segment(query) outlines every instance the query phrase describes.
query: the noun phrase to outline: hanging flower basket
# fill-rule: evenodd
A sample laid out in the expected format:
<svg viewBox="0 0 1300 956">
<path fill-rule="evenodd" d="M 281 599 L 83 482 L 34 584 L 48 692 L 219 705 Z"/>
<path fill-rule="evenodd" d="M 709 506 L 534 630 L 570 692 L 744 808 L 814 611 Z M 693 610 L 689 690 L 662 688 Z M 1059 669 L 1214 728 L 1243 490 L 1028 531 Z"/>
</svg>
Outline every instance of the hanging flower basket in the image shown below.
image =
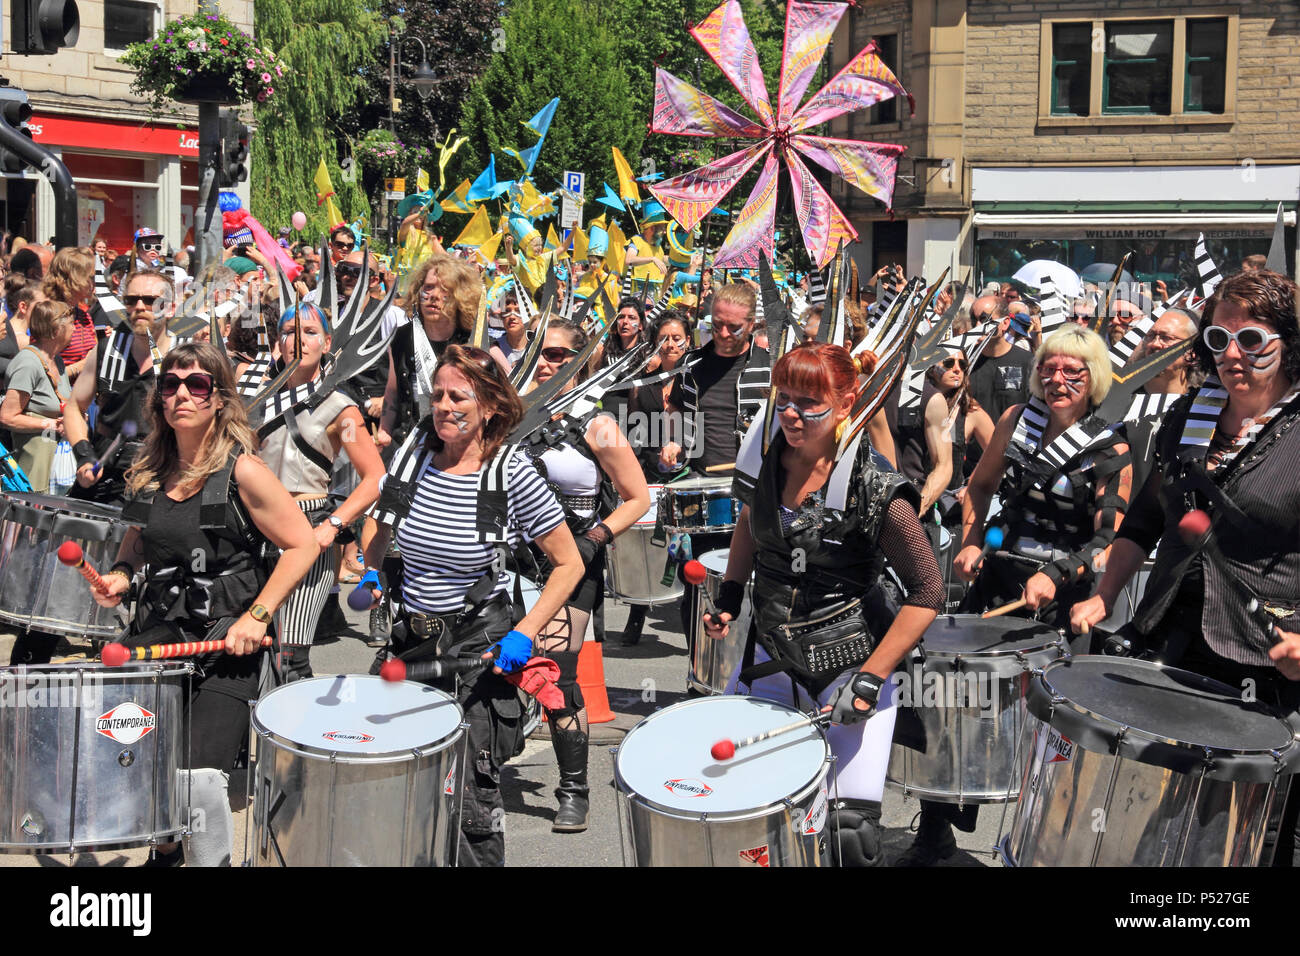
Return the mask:
<svg viewBox="0 0 1300 956">
<path fill-rule="evenodd" d="M 153 112 L 175 111 L 175 103 L 217 103 L 231 105 L 253 102 L 265 103 L 274 97 L 276 88 L 290 73 L 290 68 L 271 51 L 257 46 L 251 37 L 233 24 L 225 15 L 200 12 L 169 22 L 155 39 L 130 45 L 119 62 L 136 70 L 131 92 L 148 100 Z"/>
</svg>

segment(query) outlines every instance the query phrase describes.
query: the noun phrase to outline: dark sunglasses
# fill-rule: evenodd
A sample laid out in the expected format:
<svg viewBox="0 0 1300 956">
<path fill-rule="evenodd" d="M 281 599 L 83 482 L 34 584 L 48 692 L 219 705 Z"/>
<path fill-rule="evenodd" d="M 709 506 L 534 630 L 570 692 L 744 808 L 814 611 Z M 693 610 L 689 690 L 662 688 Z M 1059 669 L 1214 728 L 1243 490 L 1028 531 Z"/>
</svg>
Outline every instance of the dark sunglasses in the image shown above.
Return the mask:
<svg viewBox="0 0 1300 956">
<path fill-rule="evenodd" d="M 334 240 L 330 243 L 333 247 L 342 251 L 352 251 L 355 247 L 355 242 L 349 242 Z"/>
<path fill-rule="evenodd" d="M 988 321 L 992 318 L 992 313 L 987 313 L 983 314 L 972 314 L 972 321 L 978 323 L 983 323 Z"/>
<path fill-rule="evenodd" d="M 176 395 L 181 385 L 184 384 L 190 396 L 196 401 L 205 401 L 211 397 L 214 387 L 214 377 L 208 373 L 195 372 L 183 377 L 169 372 L 162 376 L 159 386 L 159 391 L 163 398 L 170 398 Z"/>
<path fill-rule="evenodd" d="M 566 361 L 570 357 L 578 354 L 578 350 L 561 347 L 549 347 L 541 350 L 541 356 L 549 363 L 558 363 Z"/>
<path fill-rule="evenodd" d="M 963 370 L 967 369 L 967 362 L 963 359 L 954 356 L 943 359 L 939 364 L 946 370 L 950 370 L 960 365 Z"/>
<path fill-rule="evenodd" d="M 123 295 L 123 301 L 127 307 L 133 307 L 138 303 L 143 302 L 147 307 L 152 308 L 159 299 L 164 297 L 160 295 Z"/>
<path fill-rule="evenodd" d="M 358 278 L 361 272 L 361 265 L 346 263 L 344 264 L 339 264 L 336 268 L 337 275 L 341 278 Z"/>
</svg>

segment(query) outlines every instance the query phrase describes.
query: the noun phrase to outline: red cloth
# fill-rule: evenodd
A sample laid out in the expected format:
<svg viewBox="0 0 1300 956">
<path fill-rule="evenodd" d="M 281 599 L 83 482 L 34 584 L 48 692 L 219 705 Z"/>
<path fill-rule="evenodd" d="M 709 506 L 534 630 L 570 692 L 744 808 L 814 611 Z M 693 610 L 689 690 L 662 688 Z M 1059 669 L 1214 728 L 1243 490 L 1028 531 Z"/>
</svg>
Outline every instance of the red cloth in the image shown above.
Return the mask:
<svg viewBox="0 0 1300 956">
<path fill-rule="evenodd" d="M 560 667 L 555 661 L 545 658 L 533 657 L 520 670 L 504 675 L 507 681 L 518 687 L 531 696 L 536 697 L 543 706 L 549 710 L 558 710 L 564 708 L 564 697 L 556 683 L 560 675 Z"/>
<path fill-rule="evenodd" d="M 89 312 L 81 307 L 73 307 L 73 334 L 69 345 L 60 353 L 59 357 L 65 366 L 79 362 L 86 357 L 96 344 L 96 332 L 94 324 Z"/>
</svg>

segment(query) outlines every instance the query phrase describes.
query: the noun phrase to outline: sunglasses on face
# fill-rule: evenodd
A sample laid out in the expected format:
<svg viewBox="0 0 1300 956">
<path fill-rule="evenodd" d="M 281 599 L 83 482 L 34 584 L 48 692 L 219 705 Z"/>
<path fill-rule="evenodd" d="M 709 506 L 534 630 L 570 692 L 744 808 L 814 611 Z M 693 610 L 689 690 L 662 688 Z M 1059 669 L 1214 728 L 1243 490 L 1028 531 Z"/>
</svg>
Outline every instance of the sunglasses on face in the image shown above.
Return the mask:
<svg viewBox="0 0 1300 956">
<path fill-rule="evenodd" d="M 142 251 L 149 252 L 161 252 L 163 248 L 163 243 L 159 242 L 142 242 L 139 244 Z"/>
<path fill-rule="evenodd" d="M 157 301 L 163 298 L 161 295 L 128 295 L 123 295 L 123 301 L 127 307 L 133 307 L 138 303 L 142 303 L 149 308 L 153 307 Z"/>
<path fill-rule="evenodd" d="M 333 247 L 341 251 L 347 252 L 353 250 L 355 247 L 355 242 L 350 242 L 337 240 L 333 240 L 331 244 Z"/>
<path fill-rule="evenodd" d="M 1245 327 L 1234 333 L 1221 326 L 1209 325 L 1201 332 L 1203 343 L 1216 355 L 1224 353 L 1231 342 L 1236 342 L 1238 349 L 1245 354 L 1256 354 L 1264 350 L 1272 342 L 1281 338 L 1279 334 L 1269 332 L 1261 327 L 1251 326 Z"/>
<path fill-rule="evenodd" d="M 554 364 L 563 362 L 573 356 L 578 354 L 578 350 L 560 347 L 549 347 L 541 350 L 541 356 L 549 363 Z"/>
<path fill-rule="evenodd" d="M 337 274 L 340 279 L 357 279 L 361 272 L 361 265 L 345 263 L 341 264 L 336 267 Z"/>
<path fill-rule="evenodd" d="M 992 313 L 986 313 L 982 314 L 972 314 L 972 320 L 977 323 L 983 323 L 989 321 L 992 317 Z"/>
<path fill-rule="evenodd" d="M 212 375 L 207 373 L 195 372 L 183 377 L 170 372 L 162 376 L 159 387 L 160 393 L 164 399 L 176 396 L 181 385 L 185 386 L 190 396 L 196 401 L 206 401 L 211 397 L 214 387 L 214 379 Z"/>
<path fill-rule="evenodd" d="M 951 370 L 955 368 L 960 367 L 963 371 L 967 369 L 967 364 L 965 360 L 957 357 L 947 357 L 939 363 L 942 368 L 946 370 Z"/>
</svg>

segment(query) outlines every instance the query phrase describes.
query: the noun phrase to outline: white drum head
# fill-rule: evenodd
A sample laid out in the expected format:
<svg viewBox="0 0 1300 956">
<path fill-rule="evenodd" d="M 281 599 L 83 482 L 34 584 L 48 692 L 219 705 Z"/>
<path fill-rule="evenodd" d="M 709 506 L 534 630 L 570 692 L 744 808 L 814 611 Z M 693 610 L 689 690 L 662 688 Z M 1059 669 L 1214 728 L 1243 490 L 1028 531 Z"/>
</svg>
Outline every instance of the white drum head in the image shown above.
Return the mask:
<svg viewBox="0 0 1300 956">
<path fill-rule="evenodd" d="M 718 549 L 699 556 L 698 561 L 705 566 L 706 570 L 721 577 L 725 575 L 729 558 L 729 549 Z"/>
<path fill-rule="evenodd" d="M 806 727 L 737 750 L 731 759 L 720 763 L 711 756 L 712 745 L 723 739 L 739 740 L 795 722 L 803 714 L 779 703 L 752 697 L 719 696 L 681 702 L 644 719 L 628 733 L 615 758 L 616 773 L 630 790 L 647 801 L 672 812 L 695 814 L 720 814 L 762 809 L 800 792 L 820 774 L 829 753 L 824 736 L 816 727 Z"/>
<path fill-rule="evenodd" d="M 405 681 L 390 682 L 374 676 L 340 675 L 291 682 L 271 692 L 256 703 L 252 718 L 254 726 L 294 745 L 312 750 L 378 758 L 399 753 L 408 758 L 412 750 L 427 749 L 452 736 L 463 721 L 462 709 L 450 695 L 431 687 Z"/>
</svg>

